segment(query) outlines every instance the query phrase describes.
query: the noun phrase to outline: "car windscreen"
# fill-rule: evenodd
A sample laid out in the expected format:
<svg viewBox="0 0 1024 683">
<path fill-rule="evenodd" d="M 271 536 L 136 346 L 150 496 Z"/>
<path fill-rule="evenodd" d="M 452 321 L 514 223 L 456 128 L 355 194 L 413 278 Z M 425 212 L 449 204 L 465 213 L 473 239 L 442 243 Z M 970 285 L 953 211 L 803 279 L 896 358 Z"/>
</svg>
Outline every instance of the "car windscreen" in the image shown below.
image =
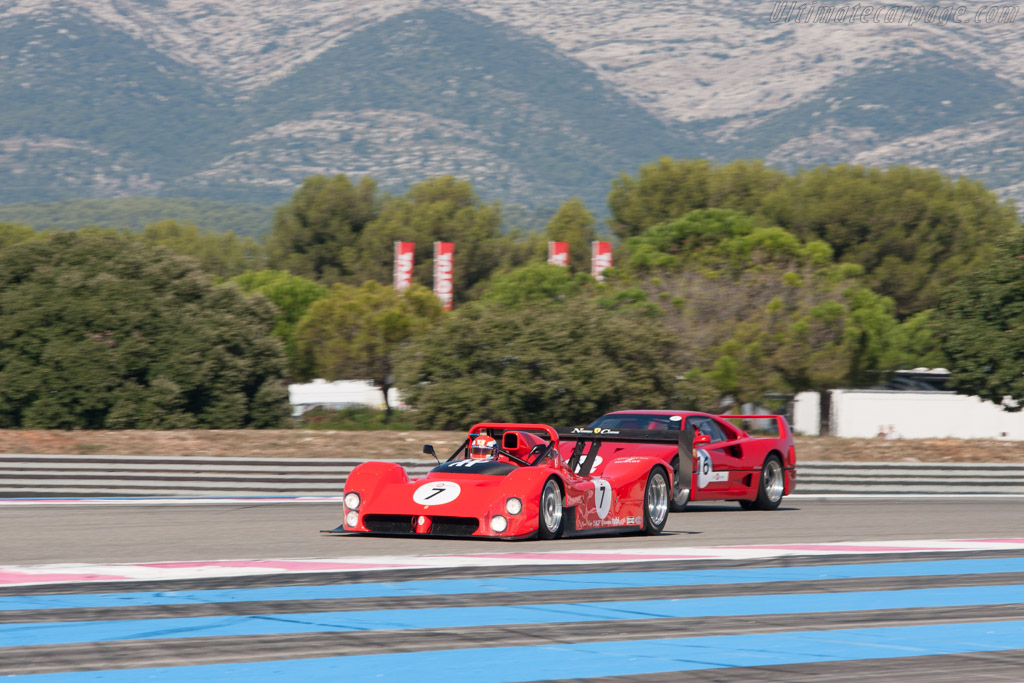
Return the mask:
<svg viewBox="0 0 1024 683">
<path fill-rule="evenodd" d="M 601 417 L 587 426 L 591 428 L 626 429 L 659 430 L 680 430 L 683 422 L 679 416 L 652 414 L 609 414 Z"/>
</svg>

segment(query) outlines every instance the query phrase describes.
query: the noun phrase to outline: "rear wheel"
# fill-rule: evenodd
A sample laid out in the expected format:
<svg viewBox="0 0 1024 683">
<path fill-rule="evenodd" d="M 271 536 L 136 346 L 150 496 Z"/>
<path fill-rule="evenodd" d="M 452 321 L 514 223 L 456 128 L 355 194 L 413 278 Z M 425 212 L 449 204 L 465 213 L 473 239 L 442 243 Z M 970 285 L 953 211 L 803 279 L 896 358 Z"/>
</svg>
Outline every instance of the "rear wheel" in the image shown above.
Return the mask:
<svg viewBox="0 0 1024 683">
<path fill-rule="evenodd" d="M 692 486 L 692 467 L 684 472 L 680 469 L 679 456 L 672 459 L 673 478 L 674 482 L 673 494 L 669 508 L 671 512 L 682 512 L 688 504 L 690 498 Z"/>
<path fill-rule="evenodd" d="M 651 471 L 646 484 L 644 498 L 644 522 L 643 533 L 647 535 L 657 535 L 664 529 L 668 517 L 670 496 L 669 491 L 668 478 L 663 468 L 657 467 Z"/>
<path fill-rule="evenodd" d="M 545 484 L 540 497 L 539 516 L 539 538 L 546 540 L 555 539 L 562 535 L 563 528 L 563 505 L 561 489 L 554 479 L 549 479 Z"/>
<path fill-rule="evenodd" d="M 781 461 L 776 455 L 769 455 L 765 460 L 762 467 L 757 496 L 754 500 L 738 501 L 743 509 L 774 510 L 780 505 L 783 496 L 785 485 L 784 472 Z"/>
</svg>

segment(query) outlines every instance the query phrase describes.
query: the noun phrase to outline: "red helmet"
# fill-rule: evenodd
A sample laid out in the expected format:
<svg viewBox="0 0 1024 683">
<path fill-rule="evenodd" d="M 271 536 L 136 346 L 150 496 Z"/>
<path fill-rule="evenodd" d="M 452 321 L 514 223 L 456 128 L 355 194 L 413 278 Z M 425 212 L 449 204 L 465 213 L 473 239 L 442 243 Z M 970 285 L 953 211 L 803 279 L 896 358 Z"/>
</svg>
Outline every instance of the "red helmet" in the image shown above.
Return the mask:
<svg viewBox="0 0 1024 683">
<path fill-rule="evenodd" d="M 487 435 L 480 435 L 471 441 L 470 450 L 470 457 L 478 459 L 493 458 L 496 454 L 496 440 Z"/>
</svg>

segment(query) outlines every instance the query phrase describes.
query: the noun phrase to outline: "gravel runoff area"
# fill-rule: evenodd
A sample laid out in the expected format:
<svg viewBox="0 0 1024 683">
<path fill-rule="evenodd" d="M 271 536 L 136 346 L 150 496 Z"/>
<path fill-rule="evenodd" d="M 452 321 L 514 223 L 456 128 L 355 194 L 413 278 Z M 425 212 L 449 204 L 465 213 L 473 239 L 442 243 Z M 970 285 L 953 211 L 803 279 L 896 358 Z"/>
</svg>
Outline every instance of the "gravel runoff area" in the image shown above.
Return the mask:
<svg viewBox="0 0 1024 683">
<path fill-rule="evenodd" d="M 288 430 L 126 430 L 122 431 L 0 430 L 0 454 L 25 454 L 128 455 L 239 457 L 401 459 L 430 458 L 421 453 L 422 444 L 432 443 L 441 456 L 449 454 L 465 437 L 465 432 L 447 431 L 351 431 L 292 429 Z M 987 462 L 1024 463 L 1024 442 L 1012 441 L 940 439 L 847 439 L 832 437 L 796 437 L 797 461 L 906 462 Z"/>
</svg>

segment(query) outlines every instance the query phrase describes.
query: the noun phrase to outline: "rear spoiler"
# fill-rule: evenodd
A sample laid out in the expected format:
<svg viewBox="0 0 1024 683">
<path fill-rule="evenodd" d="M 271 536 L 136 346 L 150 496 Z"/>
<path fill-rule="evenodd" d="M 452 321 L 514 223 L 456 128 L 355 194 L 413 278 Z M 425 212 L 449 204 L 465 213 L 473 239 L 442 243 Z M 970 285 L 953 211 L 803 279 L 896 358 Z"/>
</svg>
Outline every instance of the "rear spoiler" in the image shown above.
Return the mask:
<svg viewBox="0 0 1024 683">
<path fill-rule="evenodd" d="M 568 467 L 583 476 L 588 475 L 593 466 L 601 444 L 605 442 L 628 443 L 642 443 L 676 445 L 678 449 L 679 461 L 685 472 L 686 466 L 682 463 L 690 463 L 692 456 L 695 433 L 692 429 L 679 430 L 639 430 L 577 427 L 571 429 L 565 428 L 558 430 L 557 435 L 560 441 L 576 441 L 573 452 L 567 463 Z M 588 450 L 584 454 L 584 448 L 590 443 Z"/>
<path fill-rule="evenodd" d="M 717 417 L 728 420 L 740 419 L 743 420 L 771 420 L 775 422 L 779 438 L 785 438 L 791 434 L 787 420 L 784 416 L 776 414 L 735 415 L 729 414 L 722 414 Z"/>
</svg>

